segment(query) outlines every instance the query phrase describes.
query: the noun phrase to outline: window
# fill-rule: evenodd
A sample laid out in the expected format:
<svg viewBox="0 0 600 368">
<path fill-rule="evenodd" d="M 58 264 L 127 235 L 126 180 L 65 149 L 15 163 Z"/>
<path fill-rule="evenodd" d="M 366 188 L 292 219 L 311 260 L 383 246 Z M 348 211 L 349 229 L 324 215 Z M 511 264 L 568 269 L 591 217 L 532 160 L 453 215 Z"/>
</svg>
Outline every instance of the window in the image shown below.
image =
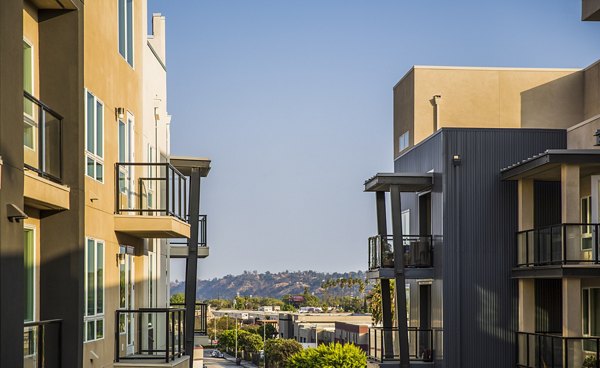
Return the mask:
<svg viewBox="0 0 600 368">
<path fill-rule="evenodd" d="M 32 95 L 33 95 L 34 91 L 33 89 L 34 85 L 33 79 L 34 75 L 33 64 L 33 48 L 25 39 L 23 42 L 23 87 L 24 91 Z M 35 149 L 35 135 L 34 130 L 36 125 L 34 115 L 34 105 L 32 101 L 24 97 L 24 146 L 30 149 Z"/>
<path fill-rule="evenodd" d="M 86 92 L 86 175 L 103 183 L 103 149 L 104 139 L 103 135 L 104 119 L 104 105 L 99 99 L 90 92 Z"/>
<path fill-rule="evenodd" d="M 590 224 L 592 215 L 591 214 L 591 196 L 586 196 L 588 197 L 581 198 L 581 224 Z M 581 249 L 586 251 L 593 249 L 592 226 L 581 226 L 582 235 L 581 244 Z"/>
<path fill-rule="evenodd" d="M 153 208 L 154 200 L 154 171 L 157 169 L 152 165 L 148 165 L 148 178 L 147 191 L 147 208 Z M 147 162 L 152 163 L 154 162 L 154 150 L 152 145 L 148 144 L 147 149 Z"/>
<path fill-rule="evenodd" d="M 87 237 L 85 253 L 85 300 L 84 337 L 85 341 L 92 341 L 104 338 L 104 242 Z"/>
<path fill-rule="evenodd" d="M 583 336 L 600 336 L 600 288 L 582 288 L 582 326 Z M 584 350 L 589 351 L 596 351 L 596 345 L 594 341 L 584 341 Z"/>
<path fill-rule="evenodd" d="M 399 152 L 403 151 L 404 150 L 409 147 L 409 135 L 410 133 L 408 131 L 399 136 Z"/>
<path fill-rule="evenodd" d="M 133 67 L 133 0 L 118 0 L 118 42 L 119 52 L 128 63 Z"/>
<path fill-rule="evenodd" d="M 24 318 L 25 322 L 35 321 L 35 292 L 36 288 L 35 277 L 35 241 L 34 230 L 30 228 L 24 228 L 24 284 L 25 306 L 25 311 Z"/>
</svg>

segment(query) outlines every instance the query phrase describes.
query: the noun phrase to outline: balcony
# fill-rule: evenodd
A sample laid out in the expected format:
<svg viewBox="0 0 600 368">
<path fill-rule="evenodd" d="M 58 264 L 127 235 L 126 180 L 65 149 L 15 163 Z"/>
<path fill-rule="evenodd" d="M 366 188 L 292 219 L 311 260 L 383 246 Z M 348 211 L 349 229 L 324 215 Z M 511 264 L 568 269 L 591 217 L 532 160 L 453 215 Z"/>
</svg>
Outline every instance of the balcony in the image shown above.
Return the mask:
<svg viewBox="0 0 600 368">
<path fill-rule="evenodd" d="M 170 163 L 116 163 L 115 168 L 115 230 L 121 232 L 141 238 L 190 238 L 190 226 L 187 221 L 188 185 L 187 178 Z"/>
<path fill-rule="evenodd" d="M 558 367 L 565 368 L 594 367 L 598 367 L 600 363 L 598 359 L 598 351 L 600 351 L 600 337 L 563 337 L 557 334 L 543 333 L 531 333 L 517 332 L 517 339 L 518 348 L 517 361 L 517 367 L 524 368 L 535 368 Z"/>
<path fill-rule="evenodd" d="M 197 247 L 197 258 L 201 259 L 209 257 L 209 248 L 207 244 L 207 215 L 199 215 L 199 241 Z M 188 243 L 183 241 L 170 241 L 170 258 L 175 259 L 187 258 L 188 254 Z"/>
<path fill-rule="evenodd" d="M 369 329 L 369 337 L 368 358 L 379 363 L 391 362 L 398 362 L 400 359 L 399 344 L 398 340 L 399 336 L 399 328 L 393 328 L 387 329 L 380 327 L 374 327 Z M 435 358 L 436 348 L 442 346 L 443 331 L 439 329 L 421 329 L 409 327 L 408 331 L 410 360 L 416 362 L 431 363 L 432 365 Z M 391 350 L 386 350 L 384 338 L 389 336 L 388 334 L 392 335 Z"/>
<path fill-rule="evenodd" d="M 581 223 L 577 224 L 561 224 L 523 231 L 517 233 L 517 264 L 512 276 L 527 277 L 527 271 L 536 271 L 539 276 L 555 277 L 570 276 L 584 276 L 588 273 L 596 273 L 600 263 L 598 252 L 599 248 L 598 237 L 599 224 Z"/>
<path fill-rule="evenodd" d="M 210 343 L 209 338 L 208 340 L 207 317 L 208 305 L 205 303 L 196 302 L 195 307 L 194 330 L 194 334 L 195 346 L 206 345 Z M 173 308 L 185 308 L 185 303 L 172 303 L 169 305 Z"/>
<path fill-rule="evenodd" d="M 62 367 L 61 354 L 61 336 L 62 320 L 47 320 L 49 321 L 27 322 L 24 325 L 24 346 L 23 344 L 24 361 L 23 368 L 58 368 Z"/>
<path fill-rule="evenodd" d="M 404 265 L 407 278 L 424 278 L 431 277 L 430 273 L 433 266 L 433 236 L 426 236 L 406 235 L 402 237 L 404 250 Z M 369 238 L 369 265 L 368 278 L 394 278 L 394 256 L 393 235 L 381 236 L 377 235 Z"/>
<path fill-rule="evenodd" d="M 62 210 L 69 209 L 69 199 L 70 189 L 62 184 L 63 177 L 62 173 L 63 169 L 62 132 L 63 117 L 39 100 L 24 91 L 24 191 L 25 203 L 30 206 L 42 210 Z"/>
<path fill-rule="evenodd" d="M 153 366 L 182 367 L 187 367 L 189 358 L 185 353 L 185 310 L 181 308 L 144 308 L 132 310 L 118 309 L 115 313 L 115 321 L 114 332 L 115 344 L 114 348 L 115 354 L 115 367 L 149 367 Z"/>
</svg>

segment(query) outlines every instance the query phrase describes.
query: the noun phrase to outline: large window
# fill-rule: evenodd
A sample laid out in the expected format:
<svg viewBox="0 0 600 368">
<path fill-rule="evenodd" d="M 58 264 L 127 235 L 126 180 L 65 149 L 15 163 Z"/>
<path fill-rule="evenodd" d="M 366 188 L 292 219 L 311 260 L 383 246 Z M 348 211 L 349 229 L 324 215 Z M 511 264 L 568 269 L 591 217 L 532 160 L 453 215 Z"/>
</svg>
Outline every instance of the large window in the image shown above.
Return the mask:
<svg viewBox="0 0 600 368">
<path fill-rule="evenodd" d="M 133 68 L 134 63 L 133 58 L 134 53 L 133 48 L 133 0 L 118 0 L 118 38 L 119 52 Z"/>
<path fill-rule="evenodd" d="M 35 241 L 34 230 L 30 228 L 24 228 L 24 284 L 25 306 L 25 315 L 24 319 L 26 323 L 35 319 L 35 292 L 36 288 L 35 275 Z"/>
<path fill-rule="evenodd" d="M 23 87 L 24 91 L 32 95 L 34 94 L 33 86 L 34 88 L 33 48 L 25 39 L 23 42 Z M 35 126 L 34 109 L 34 105 L 32 101 L 24 97 L 24 146 L 30 149 L 35 149 L 35 137 L 34 130 Z"/>
<path fill-rule="evenodd" d="M 103 160 L 104 136 L 103 132 L 104 124 L 104 105 L 99 99 L 90 92 L 86 92 L 86 175 L 99 181 L 103 182 L 104 167 Z"/>
<path fill-rule="evenodd" d="M 84 330 L 84 337 L 85 341 L 92 341 L 104 338 L 104 242 L 91 238 L 87 238 L 86 242 L 85 257 L 85 307 Z"/>
</svg>

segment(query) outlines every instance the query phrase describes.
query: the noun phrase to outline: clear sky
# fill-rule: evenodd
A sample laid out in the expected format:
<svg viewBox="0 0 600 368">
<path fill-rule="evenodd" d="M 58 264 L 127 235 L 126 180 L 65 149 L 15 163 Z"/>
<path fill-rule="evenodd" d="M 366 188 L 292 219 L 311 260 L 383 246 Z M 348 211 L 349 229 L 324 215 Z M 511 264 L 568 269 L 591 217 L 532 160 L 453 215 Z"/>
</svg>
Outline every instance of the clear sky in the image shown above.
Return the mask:
<svg viewBox="0 0 600 368">
<path fill-rule="evenodd" d="M 599 58 L 600 23 L 580 22 L 580 0 L 428 0 L 149 0 L 149 13 L 160 12 L 167 17 L 168 109 L 172 119 L 172 154 L 210 156 L 214 165 L 202 188 L 201 211 L 209 215 L 210 257 L 199 262 L 199 278 L 208 278 L 250 270 L 267 271 L 293 270 L 344 271 L 367 269 L 367 237 L 376 231 L 373 194 L 362 193 L 363 180 L 377 172 L 393 170 L 392 87 L 412 65 L 539 67 L 585 67 Z M 171 277 L 183 280 L 183 264 L 177 263 Z"/>
</svg>

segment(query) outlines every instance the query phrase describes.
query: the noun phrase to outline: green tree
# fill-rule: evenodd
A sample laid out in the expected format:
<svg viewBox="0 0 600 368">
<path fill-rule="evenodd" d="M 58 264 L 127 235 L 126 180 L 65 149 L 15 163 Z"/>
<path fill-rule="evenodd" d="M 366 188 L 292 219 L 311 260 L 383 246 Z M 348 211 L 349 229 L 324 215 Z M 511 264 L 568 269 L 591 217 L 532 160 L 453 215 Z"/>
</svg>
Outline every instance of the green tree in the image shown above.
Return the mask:
<svg viewBox="0 0 600 368">
<path fill-rule="evenodd" d="M 184 304 L 185 302 L 185 294 L 183 293 L 176 293 L 178 294 L 173 294 L 170 299 L 170 304 Z"/>
<path fill-rule="evenodd" d="M 253 353 L 257 352 L 263 348 L 263 341 L 262 337 L 256 334 L 247 332 L 242 330 L 237 332 L 243 332 L 240 334 L 238 334 L 238 346 L 244 351 L 249 353 Z"/>
<path fill-rule="evenodd" d="M 303 350 L 291 356 L 287 361 L 286 368 L 364 368 L 367 364 L 367 358 L 365 353 L 359 348 L 352 344 L 346 344 L 344 345 L 337 343 L 325 344 L 320 345 L 316 348 L 311 348 Z"/>
<path fill-rule="evenodd" d="M 381 323 L 383 318 L 382 308 L 381 289 L 381 285 L 379 281 L 378 281 L 373 288 L 366 297 L 370 313 L 372 314 L 373 323 L 377 324 Z M 395 316 L 394 310 L 395 280 L 391 280 L 390 285 L 391 302 L 392 312 L 392 316 Z"/>
<path fill-rule="evenodd" d="M 260 337 L 266 336 L 267 339 L 274 338 L 278 333 L 277 329 L 271 324 L 265 324 L 263 325 L 258 327 L 257 331 L 256 332 Z M 263 333 L 263 329 L 265 330 Z"/>
<path fill-rule="evenodd" d="M 272 368 L 284 368 L 289 358 L 293 355 L 303 350 L 302 345 L 293 339 L 270 339 L 266 341 L 265 348 L 265 355 L 267 362 L 268 366 Z"/>
<path fill-rule="evenodd" d="M 231 351 L 235 349 L 235 330 L 225 330 L 218 335 L 218 347 L 221 349 Z"/>
</svg>

